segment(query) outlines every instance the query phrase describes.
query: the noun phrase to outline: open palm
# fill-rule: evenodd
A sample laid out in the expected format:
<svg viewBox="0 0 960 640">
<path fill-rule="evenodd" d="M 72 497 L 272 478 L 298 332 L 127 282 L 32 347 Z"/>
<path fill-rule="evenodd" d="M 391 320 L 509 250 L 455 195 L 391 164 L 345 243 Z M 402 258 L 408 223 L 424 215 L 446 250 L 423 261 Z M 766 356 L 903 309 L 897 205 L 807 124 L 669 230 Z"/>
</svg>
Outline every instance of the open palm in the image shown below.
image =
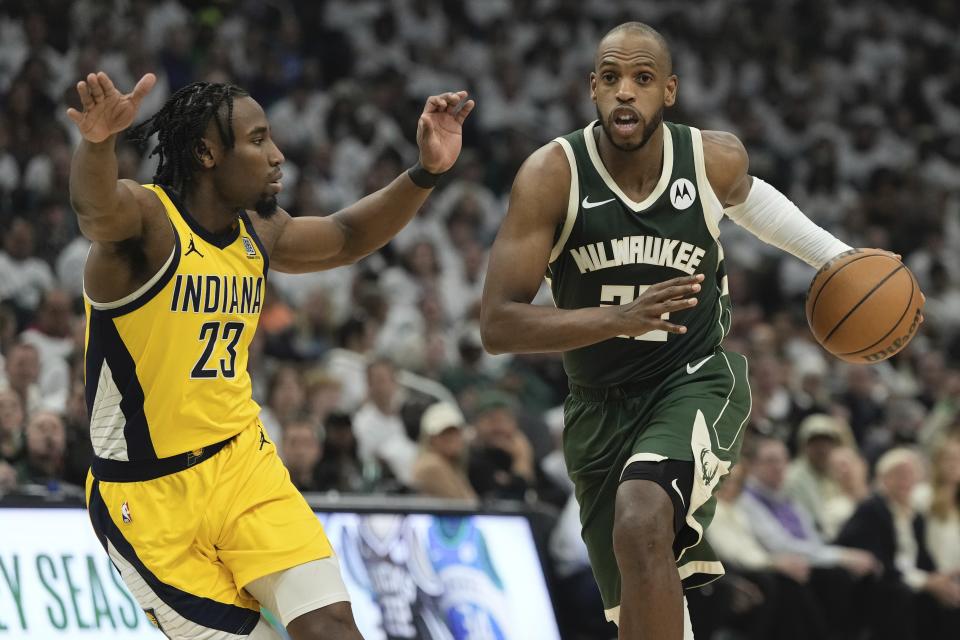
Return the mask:
<svg viewBox="0 0 960 640">
<path fill-rule="evenodd" d="M 462 147 L 462 125 L 476 104 L 472 99 L 466 101 L 467 91 L 460 91 L 431 96 L 428 100 L 418 122 L 417 141 L 420 151 L 420 163 L 430 173 L 442 173 L 450 169 L 458 157 Z"/>
<path fill-rule="evenodd" d="M 82 113 L 72 108 L 67 109 L 67 115 L 78 127 L 82 136 L 90 142 L 96 143 L 104 141 L 110 136 L 128 128 L 133 121 L 143 99 L 150 91 L 156 83 L 156 76 L 151 73 L 144 74 L 130 94 L 123 94 L 118 91 L 105 72 L 90 73 L 86 80 L 78 82 L 77 87 L 83 109 Z"/>
</svg>

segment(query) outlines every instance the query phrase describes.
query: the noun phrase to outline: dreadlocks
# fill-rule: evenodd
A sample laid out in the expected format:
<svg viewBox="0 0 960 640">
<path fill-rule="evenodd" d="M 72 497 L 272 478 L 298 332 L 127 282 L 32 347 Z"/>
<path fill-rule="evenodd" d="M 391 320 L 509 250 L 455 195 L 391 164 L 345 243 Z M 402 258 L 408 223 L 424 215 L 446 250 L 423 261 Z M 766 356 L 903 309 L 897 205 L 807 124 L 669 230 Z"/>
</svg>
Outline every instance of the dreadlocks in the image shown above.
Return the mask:
<svg viewBox="0 0 960 640">
<path fill-rule="evenodd" d="M 159 155 L 159 164 L 153 179 L 155 183 L 169 185 L 182 194 L 192 181 L 196 170 L 200 167 L 196 154 L 197 148 L 211 119 L 215 121 L 223 146 L 228 149 L 233 148 L 235 141 L 232 126 L 233 104 L 234 98 L 250 95 L 243 89 L 233 84 L 196 82 L 180 89 L 170 97 L 164 105 L 154 116 L 129 130 L 127 135 L 129 139 L 143 145 L 154 133 L 158 133 L 158 143 L 148 156 Z M 221 109 L 226 104 L 226 113 L 224 119 Z"/>
</svg>

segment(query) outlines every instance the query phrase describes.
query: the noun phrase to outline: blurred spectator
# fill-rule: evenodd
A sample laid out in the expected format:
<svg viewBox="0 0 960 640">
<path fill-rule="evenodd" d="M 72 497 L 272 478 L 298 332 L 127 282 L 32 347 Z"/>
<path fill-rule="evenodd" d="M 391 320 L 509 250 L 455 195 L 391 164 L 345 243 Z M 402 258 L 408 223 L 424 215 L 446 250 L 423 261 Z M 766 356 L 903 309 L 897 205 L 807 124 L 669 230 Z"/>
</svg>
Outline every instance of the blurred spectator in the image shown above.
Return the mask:
<svg viewBox="0 0 960 640">
<path fill-rule="evenodd" d="M 330 414 L 336 411 L 341 402 L 342 392 L 342 382 L 323 370 L 313 370 L 305 375 L 306 395 L 306 412 L 315 423 L 324 424 Z"/>
<path fill-rule="evenodd" d="M 36 312 L 35 321 L 32 326 L 23 332 L 22 337 L 23 341 L 36 347 L 40 362 L 39 388 L 43 399 L 42 404 L 45 409 L 59 413 L 65 410 L 69 388 L 70 374 L 69 361 L 74 351 L 72 332 L 73 312 L 71 299 L 66 292 L 55 288 L 45 292 Z"/>
<path fill-rule="evenodd" d="M 867 440 L 867 433 L 871 428 L 879 426 L 882 422 L 884 417 L 884 407 L 879 397 L 883 392 L 876 379 L 876 370 L 872 367 L 861 365 L 849 365 L 846 369 L 846 388 L 839 398 L 840 403 L 849 411 L 849 423 L 857 442 L 862 445 Z"/>
<path fill-rule="evenodd" d="M 55 282 L 52 270 L 48 264 L 35 256 L 35 234 L 33 226 L 26 219 L 17 217 L 4 227 L 3 249 L 0 253 L 0 300 L 11 300 L 24 316 L 36 308 L 43 293 L 54 287 Z"/>
<path fill-rule="evenodd" d="M 879 559 L 884 569 L 881 580 L 863 594 L 864 604 L 870 607 L 869 623 L 875 640 L 907 640 L 950 637 L 960 626 L 960 583 L 951 575 L 937 571 L 926 545 L 925 520 L 912 509 L 912 497 L 921 473 L 920 462 L 913 450 L 898 448 L 885 453 L 876 466 L 877 493 L 861 504 L 839 534 L 838 543 L 866 550 Z"/>
<path fill-rule="evenodd" d="M 22 455 L 24 446 L 23 440 L 26 416 L 19 395 L 11 389 L 0 389 L 0 460 L 13 464 L 17 462 Z"/>
<path fill-rule="evenodd" d="M 719 488 L 717 506 L 713 521 L 706 532 L 706 538 L 724 563 L 729 573 L 761 590 L 763 604 L 738 613 L 731 607 L 709 602 L 709 609 L 720 610 L 714 616 L 713 627 L 731 625 L 755 639 L 773 638 L 818 639 L 827 637 L 826 622 L 821 608 L 809 586 L 811 566 L 807 558 L 789 553 L 772 554 L 766 550 L 754 533 L 740 501 L 747 473 L 745 463 L 735 466 Z"/>
<path fill-rule="evenodd" d="M 834 540 L 840 529 L 853 513 L 859 503 L 868 497 L 869 492 L 867 464 L 856 450 L 848 446 L 840 446 L 832 449 L 828 462 L 828 474 L 836 487 L 837 491 L 827 498 L 821 509 L 822 519 L 822 533 L 825 540 Z"/>
<path fill-rule="evenodd" d="M 932 493 L 927 522 L 927 546 L 938 570 L 960 577 L 960 437 L 951 437 L 943 441 L 933 454 L 931 477 Z"/>
<path fill-rule="evenodd" d="M 66 430 L 66 461 L 64 473 L 64 478 L 67 482 L 81 487 L 85 486 L 87 476 L 94 454 L 90 438 L 89 417 L 86 406 L 85 391 L 85 385 L 82 380 L 77 379 L 73 383 L 66 405 L 66 410 L 64 414 L 64 423 Z"/>
<path fill-rule="evenodd" d="M 804 419 L 800 424 L 798 435 L 798 443 L 801 455 L 791 463 L 786 476 L 785 488 L 786 494 L 811 515 L 818 530 L 824 534 L 826 517 L 824 510 L 828 501 L 840 491 L 827 471 L 831 452 L 842 443 L 842 427 L 836 418 L 822 414 L 813 414 Z"/>
<path fill-rule="evenodd" d="M 304 384 L 299 372 L 296 368 L 290 365 L 282 365 L 275 370 L 270 380 L 266 404 L 261 407 L 260 419 L 270 440 L 275 443 L 282 443 L 283 435 L 283 424 L 301 417 L 305 401 Z"/>
<path fill-rule="evenodd" d="M 432 405 L 423 413 L 420 430 L 421 450 L 414 464 L 411 484 L 414 489 L 424 495 L 472 502 L 476 502 L 477 496 L 470 483 L 465 471 L 466 447 L 464 436 L 465 420 L 459 409 L 450 403 L 441 402 Z"/>
<path fill-rule="evenodd" d="M 825 544 L 816 530 L 811 515 L 785 493 L 784 486 L 789 460 L 785 446 L 777 440 L 765 438 L 757 441 L 755 451 L 749 461 L 750 471 L 743 498 L 743 506 L 755 533 L 765 548 L 774 553 L 792 553 L 805 558 L 814 566 L 830 567 L 841 566 L 857 577 L 867 575 L 877 570 L 876 560 L 871 554 L 855 549 Z"/>
<path fill-rule="evenodd" d="M 317 464 L 323 455 L 323 451 L 316 425 L 309 421 L 298 420 L 285 424 L 283 428 L 283 436 L 281 449 L 283 460 L 290 473 L 291 481 L 301 491 L 316 491 L 320 489 L 316 474 Z"/>
<path fill-rule="evenodd" d="M 509 395 L 498 391 L 487 391 L 478 398 L 475 406 L 473 423 L 476 430 L 476 437 L 469 452 L 469 477 L 473 487 L 481 498 L 524 500 L 532 498 L 536 491 L 537 477 L 532 446 L 517 424 L 514 401 Z"/>
<path fill-rule="evenodd" d="M 829 629 L 840 637 L 849 637 L 860 624 L 860 612 L 844 605 L 861 580 L 877 573 L 880 567 L 875 557 L 868 552 L 856 548 L 826 544 L 816 530 L 812 518 L 804 509 L 785 494 L 784 483 L 789 459 L 785 445 L 778 440 L 758 437 L 747 454 L 749 476 L 741 503 L 755 536 L 771 554 L 790 554 L 804 558 L 812 568 L 812 583 L 827 617 Z"/>
<path fill-rule="evenodd" d="M 61 418 L 54 413 L 42 411 L 32 415 L 27 423 L 24 455 L 17 465 L 18 481 L 19 485 L 42 485 L 52 492 L 58 492 L 65 489 L 74 494 L 81 492 L 80 487 L 67 484 L 63 480 L 63 473 L 65 465 L 66 441 L 66 432 Z"/>
<path fill-rule="evenodd" d="M 358 492 L 364 489 L 364 479 L 357 451 L 358 447 L 354 435 L 350 415 L 338 412 L 333 412 L 327 416 L 324 428 L 323 454 L 317 465 L 316 473 L 321 490 L 329 490 L 347 493 Z"/>
<path fill-rule="evenodd" d="M 20 342 L 13 345 L 6 355 L 4 372 L 6 378 L 0 381 L 0 389 L 10 389 L 18 395 L 25 413 L 29 415 L 41 409 L 43 400 L 38 383 L 40 372 L 40 364 L 38 351 L 35 346 Z"/>
<path fill-rule="evenodd" d="M 396 371 L 392 362 L 386 359 L 378 359 L 367 366 L 368 399 L 357 412 L 353 424 L 359 450 L 359 457 L 364 467 L 370 466 L 376 475 L 386 475 L 395 479 L 404 486 L 410 486 L 413 463 L 417 456 L 417 447 L 407 434 L 400 414 L 404 401 L 403 392 L 396 380 Z"/>
</svg>

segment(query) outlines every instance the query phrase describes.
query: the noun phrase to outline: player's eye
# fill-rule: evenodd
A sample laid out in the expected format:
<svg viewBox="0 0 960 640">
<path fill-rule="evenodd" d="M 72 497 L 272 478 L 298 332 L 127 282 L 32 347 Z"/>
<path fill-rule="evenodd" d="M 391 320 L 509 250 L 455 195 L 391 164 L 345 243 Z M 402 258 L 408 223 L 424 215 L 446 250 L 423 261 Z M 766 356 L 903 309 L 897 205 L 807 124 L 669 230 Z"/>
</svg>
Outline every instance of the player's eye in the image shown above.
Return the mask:
<svg viewBox="0 0 960 640">
<path fill-rule="evenodd" d="M 642 73 L 637 76 L 637 81 L 641 84 L 645 84 L 653 81 L 653 77 L 650 73 L 646 73 Z"/>
<path fill-rule="evenodd" d="M 614 81 L 615 81 L 615 75 L 612 73 L 608 72 L 601 75 L 601 79 L 605 82 L 610 83 Z"/>
<path fill-rule="evenodd" d="M 259 146 L 263 143 L 263 139 L 261 138 L 257 138 L 252 140 L 252 143 L 258 146 Z"/>
</svg>

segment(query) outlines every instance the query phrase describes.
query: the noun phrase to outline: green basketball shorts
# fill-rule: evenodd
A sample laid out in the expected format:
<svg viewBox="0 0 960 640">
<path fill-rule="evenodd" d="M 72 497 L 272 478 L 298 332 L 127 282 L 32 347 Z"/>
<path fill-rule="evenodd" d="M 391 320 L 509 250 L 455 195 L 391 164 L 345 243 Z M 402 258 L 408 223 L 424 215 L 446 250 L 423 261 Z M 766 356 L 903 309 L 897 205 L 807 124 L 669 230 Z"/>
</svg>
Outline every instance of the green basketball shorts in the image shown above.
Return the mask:
<svg viewBox="0 0 960 640">
<path fill-rule="evenodd" d="M 609 620 L 619 619 L 621 580 L 613 548 L 613 530 L 617 489 L 625 466 L 636 461 L 660 461 L 669 459 L 693 462 L 694 477 L 684 528 L 677 537 L 690 545 L 678 547 L 677 567 L 685 588 L 699 587 L 723 575 L 723 567 L 702 535 L 714 516 L 716 487 L 738 459 L 744 430 L 752 407 L 746 357 L 719 349 L 668 374 L 658 383 L 601 388 L 588 388 L 572 385 L 565 404 L 564 455 L 580 507 L 582 533 Z"/>
</svg>

